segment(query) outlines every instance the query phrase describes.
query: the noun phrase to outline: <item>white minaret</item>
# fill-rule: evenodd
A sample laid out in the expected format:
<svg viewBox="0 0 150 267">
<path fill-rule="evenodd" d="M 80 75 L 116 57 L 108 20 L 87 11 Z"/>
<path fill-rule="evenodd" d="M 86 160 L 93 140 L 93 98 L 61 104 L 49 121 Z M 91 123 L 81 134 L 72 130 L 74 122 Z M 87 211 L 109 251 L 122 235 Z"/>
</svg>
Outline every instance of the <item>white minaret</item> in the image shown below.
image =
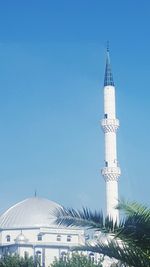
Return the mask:
<svg viewBox="0 0 150 267">
<path fill-rule="evenodd" d="M 111 69 L 109 53 L 109 49 L 107 46 L 107 53 L 105 73 L 104 84 L 104 117 L 101 122 L 101 125 L 104 133 L 105 139 L 105 165 L 103 169 L 102 170 L 102 174 L 105 180 L 106 184 L 106 211 L 107 215 L 115 221 L 119 222 L 119 211 L 115 209 L 118 203 L 118 179 L 121 173 L 120 169 L 118 166 L 117 155 L 116 140 L 116 136 L 117 130 L 119 126 L 119 121 L 116 117 L 115 93 L 115 88 Z"/>
</svg>

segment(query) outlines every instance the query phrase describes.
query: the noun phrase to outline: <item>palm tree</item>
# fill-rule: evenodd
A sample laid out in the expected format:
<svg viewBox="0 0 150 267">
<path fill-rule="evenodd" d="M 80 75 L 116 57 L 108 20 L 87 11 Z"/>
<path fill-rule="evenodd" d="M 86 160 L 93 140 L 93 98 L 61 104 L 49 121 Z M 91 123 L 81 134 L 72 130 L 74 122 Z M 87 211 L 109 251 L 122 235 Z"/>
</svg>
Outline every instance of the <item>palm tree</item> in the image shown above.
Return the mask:
<svg viewBox="0 0 150 267">
<path fill-rule="evenodd" d="M 146 206 L 139 204 L 135 202 L 130 203 L 126 203 L 122 201 L 117 207 L 119 210 L 124 212 L 124 216 L 122 220 L 118 224 L 108 217 L 104 218 L 103 213 L 98 211 L 93 212 L 89 209 L 85 208 L 81 211 L 70 208 L 71 209 L 67 209 L 63 207 L 56 210 L 55 213 L 56 219 L 56 223 L 60 225 L 82 227 L 95 230 L 105 234 L 107 238 L 107 242 L 104 242 L 100 239 L 96 241 L 93 245 L 87 242 L 85 246 L 74 248 L 77 249 L 84 250 L 102 254 L 118 260 L 119 264 L 123 266 L 138 267 L 150 267 L 150 209 Z"/>
</svg>

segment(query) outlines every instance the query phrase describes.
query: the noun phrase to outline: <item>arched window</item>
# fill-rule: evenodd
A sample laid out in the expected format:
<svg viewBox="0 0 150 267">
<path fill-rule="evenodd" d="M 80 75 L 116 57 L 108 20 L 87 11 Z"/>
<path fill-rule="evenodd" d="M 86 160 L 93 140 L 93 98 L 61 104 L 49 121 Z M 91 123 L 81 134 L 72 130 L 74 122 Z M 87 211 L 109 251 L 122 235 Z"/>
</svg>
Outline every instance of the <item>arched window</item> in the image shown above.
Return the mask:
<svg viewBox="0 0 150 267">
<path fill-rule="evenodd" d="M 24 252 L 24 257 L 26 260 L 29 256 L 29 252 L 25 251 Z"/>
<path fill-rule="evenodd" d="M 67 242 L 71 242 L 71 235 L 67 235 Z"/>
<path fill-rule="evenodd" d="M 85 234 L 85 240 L 88 240 L 90 238 L 89 234 Z"/>
<path fill-rule="evenodd" d="M 89 253 L 89 260 L 90 258 L 91 262 L 94 262 L 94 260 L 95 262 L 94 253 Z"/>
<path fill-rule="evenodd" d="M 40 241 L 42 241 L 42 234 L 39 233 L 37 236 L 37 240 Z"/>
<path fill-rule="evenodd" d="M 6 241 L 9 242 L 10 242 L 11 238 L 10 240 L 10 235 L 7 235 L 6 237 Z"/>
<path fill-rule="evenodd" d="M 105 166 L 108 167 L 108 161 L 105 161 Z"/>
<path fill-rule="evenodd" d="M 41 251 L 36 251 L 36 259 L 37 265 L 35 265 L 40 267 L 42 262 L 42 255 Z"/>
<path fill-rule="evenodd" d="M 64 251 L 62 251 L 61 254 L 61 259 L 64 261 L 68 260 L 67 259 L 67 253 Z"/>
<path fill-rule="evenodd" d="M 61 235 L 57 235 L 57 241 L 61 241 Z"/>
</svg>

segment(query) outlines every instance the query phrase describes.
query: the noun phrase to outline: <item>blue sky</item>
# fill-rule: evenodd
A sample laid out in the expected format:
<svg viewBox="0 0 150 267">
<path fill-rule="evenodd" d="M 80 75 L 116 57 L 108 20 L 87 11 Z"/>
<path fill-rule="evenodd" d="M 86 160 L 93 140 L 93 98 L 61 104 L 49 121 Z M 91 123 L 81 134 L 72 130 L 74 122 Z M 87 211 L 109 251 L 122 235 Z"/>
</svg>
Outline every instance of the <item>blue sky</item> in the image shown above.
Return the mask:
<svg viewBox="0 0 150 267">
<path fill-rule="evenodd" d="M 111 59 L 117 95 L 117 113 L 121 126 L 118 133 L 118 158 L 122 171 L 119 185 L 120 189 L 120 196 L 128 200 L 136 200 L 150 205 L 149 193 L 150 183 L 149 171 L 150 157 L 150 126 L 149 121 L 150 107 L 149 103 L 150 93 L 149 79 L 150 75 L 150 15 L 150 1 L 90 0 L 80 0 L 10 1 L 5 0 L 0 2 L 0 142 L 0 179 L 1 183 L 0 206 L 1 211 L 16 202 L 28 197 L 33 196 L 36 189 L 39 196 L 46 197 L 66 206 L 80 207 L 85 206 L 98 209 L 105 208 L 105 184 L 100 173 L 104 158 L 103 134 L 100 127 L 100 120 L 103 116 L 103 83 L 105 60 L 106 41 L 110 40 Z"/>
</svg>

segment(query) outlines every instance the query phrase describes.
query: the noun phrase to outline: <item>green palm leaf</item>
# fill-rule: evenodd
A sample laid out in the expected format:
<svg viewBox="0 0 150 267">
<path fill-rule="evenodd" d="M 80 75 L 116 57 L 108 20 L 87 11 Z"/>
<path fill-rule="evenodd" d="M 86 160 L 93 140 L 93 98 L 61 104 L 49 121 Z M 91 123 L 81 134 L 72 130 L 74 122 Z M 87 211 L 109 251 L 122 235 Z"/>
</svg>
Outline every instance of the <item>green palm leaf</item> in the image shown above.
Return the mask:
<svg viewBox="0 0 150 267">
<path fill-rule="evenodd" d="M 122 211 L 123 211 L 125 215 L 124 219 L 118 224 L 108 217 L 104 218 L 102 212 L 93 212 L 89 209 L 84 207 L 82 211 L 71 209 L 61 208 L 56 210 L 55 214 L 56 218 L 56 223 L 60 225 L 71 226 L 84 227 L 105 233 L 114 237 L 105 242 L 98 242 L 93 245 L 87 244 L 86 246 L 77 248 L 77 249 L 82 250 L 88 250 L 94 252 L 101 253 L 110 257 L 118 260 L 126 266 L 139 267 L 150 267 L 150 209 L 143 205 L 139 204 L 135 202 L 129 203 L 123 201 L 119 203 L 117 208 Z"/>
<path fill-rule="evenodd" d="M 125 241 L 129 244 L 133 244 L 137 246 L 139 246 L 146 250 L 150 248 L 150 209 L 149 209 L 145 206 L 138 204 L 134 202 L 129 204 L 130 203 L 127 203 L 123 202 L 119 204 L 118 208 L 124 211 L 126 215 L 126 217 L 122 226 L 116 235 L 116 237 L 118 237 Z"/>
<path fill-rule="evenodd" d="M 128 247 L 128 246 L 124 244 L 120 245 L 120 242 L 114 241 L 110 241 L 106 244 L 99 242 L 95 242 L 95 244 L 93 245 L 87 243 L 85 246 L 74 247 L 72 250 L 85 251 L 89 251 L 95 253 L 103 254 L 105 256 L 109 256 L 107 257 L 113 258 L 124 264 L 124 266 L 141 267 L 149 267 L 150 265 L 150 263 L 149 254 L 146 254 L 141 251 L 141 249 L 134 247 Z"/>
<path fill-rule="evenodd" d="M 98 211 L 93 212 L 89 209 L 87 208 L 83 208 L 83 210 L 81 211 L 70 208 L 66 208 L 62 207 L 55 210 L 54 215 L 56 219 L 55 218 L 55 223 L 59 225 L 63 225 L 68 227 L 72 226 L 83 227 L 90 229 L 100 230 L 105 233 L 110 232 L 110 233 L 113 232 L 113 233 L 122 227 L 122 223 L 118 226 L 116 221 L 114 224 L 113 220 L 107 217 L 104 220 L 103 213 L 101 212 L 96 212 Z"/>
</svg>

